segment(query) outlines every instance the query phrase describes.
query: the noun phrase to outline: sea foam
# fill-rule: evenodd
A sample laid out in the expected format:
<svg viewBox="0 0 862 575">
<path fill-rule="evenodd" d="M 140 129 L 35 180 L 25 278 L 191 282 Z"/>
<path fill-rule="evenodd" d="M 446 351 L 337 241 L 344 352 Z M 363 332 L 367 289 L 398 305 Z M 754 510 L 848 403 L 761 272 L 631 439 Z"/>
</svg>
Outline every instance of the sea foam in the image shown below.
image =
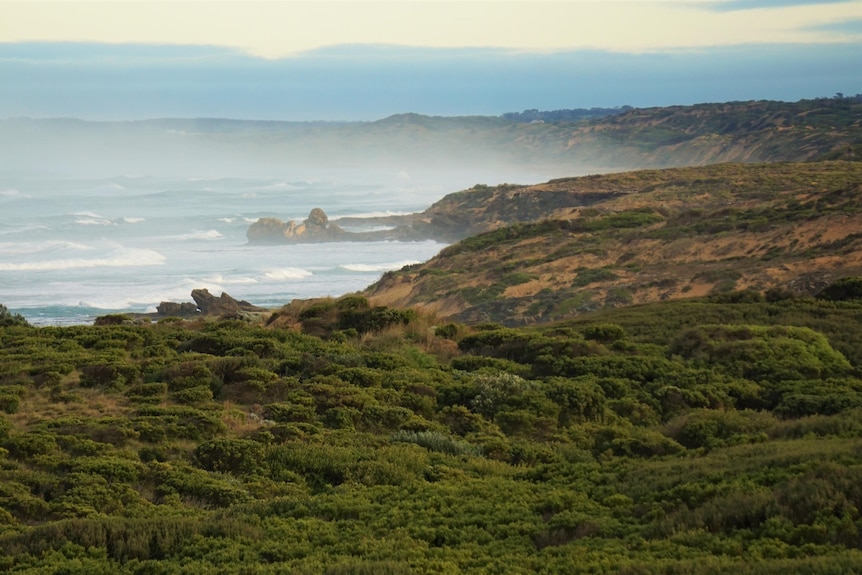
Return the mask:
<svg viewBox="0 0 862 575">
<path fill-rule="evenodd" d="M 225 237 L 219 231 L 212 229 L 205 231 L 197 231 L 186 234 L 182 234 L 174 236 L 169 236 L 165 239 L 184 241 L 189 240 L 216 240 Z"/>
<path fill-rule="evenodd" d="M 0 263 L 0 271 L 43 271 L 106 267 L 130 267 L 163 265 L 166 258 L 161 254 L 153 250 L 128 248 L 119 250 L 105 257 L 95 258 L 81 258 L 61 259 L 15 263 Z"/>
<path fill-rule="evenodd" d="M 345 218 L 353 218 L 360 219 L 375 218 L 395 216 L 401 216 L 410 215 L 415 212 L 395 211 L 377 211 L 373 212 L 369 212 L 353 214 L 348 214 L 330 217 L 330 221 L 336 221 Z"/>
<path fill-rule="evenodd" d="M 245 285 L 258 283 L 257 279 L 250 277 L 242 276 L 224 277 L 222 274 L 212 276 L 203 278 L 202 281 L 204 282 L 221 285 Z"/>
<path fill-rule="evenodd" d="M 311 271 L 299 268 L 283 268 L 279 269 L 271 270 L 265 272 L 264 276 L 268 279 L 278 281 L 302 279 L 313 275 Z"/>
<path fill-rule="evenodd" d="M 50 253 L 65 250 L 88 250 L 92 249 L 90 246 L 76 242 L 57 240 L 52 241 L 30 242 L 0 242 L 0 254 L 12 256 L 17 255 L 28 255 L 40 253 Z"/>
<path fill-rule="evenodd" d="M 385 263 L 377 264 L 345 264 L 339 267 L 345 270 L 356 272 L 380 272 L 400 269 L 406 266 L 421 263 L 417 260 L 405 260 L 398 262 Z"/>
</svg>

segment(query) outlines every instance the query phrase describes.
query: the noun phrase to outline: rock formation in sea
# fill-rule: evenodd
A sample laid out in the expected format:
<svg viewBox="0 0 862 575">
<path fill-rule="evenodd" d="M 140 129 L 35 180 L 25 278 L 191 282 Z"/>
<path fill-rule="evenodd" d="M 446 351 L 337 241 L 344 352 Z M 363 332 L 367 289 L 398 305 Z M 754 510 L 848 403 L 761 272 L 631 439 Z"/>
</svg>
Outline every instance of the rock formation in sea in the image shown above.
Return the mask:
<svg viewBox="0 0 862 575">
<path fill-rule="evenodd" d="M 224 292 L 218 297 L 214 296 L 206 289 L 194 289 L 190 294 L 195 303 L 186 302 L 182 303 L 170 302 L 161 302 L 157 307 L 157 316 L 176 316 L 185 317 L 197 315 L 205 316 L 234 317 L 240 317 L 248 313 L 263 313 L 269 310 L 256 306 L 244 300 L 237 300 Z"/>
<path fill-rule="evenodd" d="M 314 243 L 354 239 L 355 234 L 344 230 L 334 223 L 330 223 L 327 215 L 319 208 L 313 208 L 304 222 L 297 224 L 293 219 L 285 222 L 276 218 L 269 217 L 260 219 L 249 227 L 247 231 L 247 237 L 251 243 Z"/>
</svg>

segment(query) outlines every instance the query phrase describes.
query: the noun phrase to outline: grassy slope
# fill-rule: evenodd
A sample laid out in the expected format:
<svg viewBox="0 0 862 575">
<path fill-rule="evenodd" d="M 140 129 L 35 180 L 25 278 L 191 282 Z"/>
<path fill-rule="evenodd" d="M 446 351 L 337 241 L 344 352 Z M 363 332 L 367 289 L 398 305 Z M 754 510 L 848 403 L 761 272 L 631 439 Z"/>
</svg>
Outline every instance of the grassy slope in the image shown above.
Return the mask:
<svg viewBox="0 0 862 575">
<path fill-rule="evenodd" d="M 766 289 L 777 287 L 811 294 L 833 278 L 862 273 L 862 164 L 855 162 L 819 162 L 790 164 L 722 164 L 703 167 L 642 171 L 556 180 L 535 186 L 478 188 L 447 197 L 428 211 L 440 219 L 447 217 L 476 222 L 496 222 L 496 230 L 470 237 L 449 247 L 427 263 L 387 274 L 366 292 L 378 303 L 402 306 L 419 305 L 464 322 L 496 321 L 514 325 L 559 319 L 605 307 L 685 297 L 742 288 Z M 526 222 L 506 227 L 513 220 Z"/>
<path fill-rule="evenodd" d="M 772 303 L 744 294 L 723 299 L 679 301 L 607 311 L 556 326 L 473 331 L 463 326 L 430 329 L 431 318 L 365 307 L 359 298 L 293 304 L 278 312 L 267 329 L 235 321 L 103 327 L 0 328 L 0 490 L 0 571 L 18 573 L 652 573 L 842 573 L 862 570 L 860 543 L 862 491 L 860 356 L 836 351 L 858 349 L 862 310 L 860 302 L 786 299 Z M 299 331 L 326 333 L 324 340 Z M 276 326 L 295 322 L 299 330 Z"/>
<path fill-rule="evenodd" d="M 560 180 L 533 187 L 478 189 L 453 198 L 460 208 L 437 205 L 438 216 L 498 214 L 499 230 L 453 245 L 431 264 L 387 276 L 389 298 L 428 297 L 442 311 L 463 312 L 465 300 L 480 318 L 570 318 L 564 323 L 516 329 L 487 326 L 477 330 L 408 311 L 367 307 L 361 297 L 295 303 L 274 314 L 265 328 L 236 321 L 63 328 L 0 326 L 0 573 L 330 573 L 832 573 L 862 572 L 862 454 L 860 446 L 862 307 L 859 300 L 833 301 L 726 291 L 734 287 L 786 284 L 808 291 L 858 265 L 859 167 L 845 163 L 740 166 L 727 165 Z M 512 207 L 528 223 L 538 207 L 555 218 L 544 223 L 503 226 Z M 634 149 L 639 140 L 621 117 L 617 130 Z M 673 299 L 714 289 L 723 293 L 706 299 Z M 788 125 L 780 124 L 767 139 L 777 146 Z M 613 309 L 614 304 L 663 298 L 670 300 Z M 823 118 L 823 112 L 808 109 L 799 118 Z M 814 155 L 837 152 L 816 142 Z M 676 146 L 681 136 L 671 134 L 662 146 Z"/>
</svg>

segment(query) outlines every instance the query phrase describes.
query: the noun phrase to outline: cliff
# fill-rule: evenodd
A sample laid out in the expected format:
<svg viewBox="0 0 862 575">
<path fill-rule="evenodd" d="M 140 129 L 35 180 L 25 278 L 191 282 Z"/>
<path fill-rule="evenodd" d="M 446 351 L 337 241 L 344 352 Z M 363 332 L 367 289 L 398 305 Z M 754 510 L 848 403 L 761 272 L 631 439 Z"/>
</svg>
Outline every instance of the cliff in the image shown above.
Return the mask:
<svg viewBox="0 0 862 575">
<path fill-rule="evenodd" d="M 628 110 L 619 114 L 586 121 L 537 124 L 520 124 L 497 119 L 461 118 L 431 118 L 414 114 L 393 116 L 343 135 L 336 147 L 356 142 L 356 147 L 377 149 L 383 157 L 399 158 L 410 150 L 421 150 L 428 165 L 452 166 L 487 161 L 490 156 L 514 165 L 551 166 L 564 174 L 688 166 L 702 166 L 719 163 L 799 162 L 821 160 L 862 160 L 862 102 L 852 98 L 821 99 L 791 103 L 768 101 L 737 102 Z M 587 206 L 607 199 L 602 188 L 574 193 L 551 181 L 545 186 L 548 196 L 520 195 L 521 186 L 493 187 L 479 186 L 447 196 L 424 212 L 385 220 L 394 227 L 387 232 L 351 233 L 312 217 L 299 224 L 266 217 L 253 224 L 247 233 L 250 243 L 286 243 L 332 241 L 357 241 L 430 239 L 452 242 L 505 225 L 539 219 L 556 210 Z M 610 193 L 625 194 L 627 189 L 624 185 Z"/>
<path fill-rule="evenodd" d="M 489 230 L 454 243 L 427 262 L 388 273 L 364 293 L 377 305 L 421 307 L 453 320 L 472 323 L 491 322 L 517 325 L 562 319 L 598 309 L 723 292 L 736 289 L 777 290 L 810 295 L 842 276 L 862 274 L 862 166 L 859 162 L 818 162 L 789 164 L 725 164 L 696 168 L 676 168 L 553 180 L 536 186 L 501 187 L 454 195 L 433 209 L 463 216 L 464 221 L 484 222 Z M 510 219 L 525 218 L 517 223 L 504 223 L 506 205 L 511 205 Z"/>
</svg>

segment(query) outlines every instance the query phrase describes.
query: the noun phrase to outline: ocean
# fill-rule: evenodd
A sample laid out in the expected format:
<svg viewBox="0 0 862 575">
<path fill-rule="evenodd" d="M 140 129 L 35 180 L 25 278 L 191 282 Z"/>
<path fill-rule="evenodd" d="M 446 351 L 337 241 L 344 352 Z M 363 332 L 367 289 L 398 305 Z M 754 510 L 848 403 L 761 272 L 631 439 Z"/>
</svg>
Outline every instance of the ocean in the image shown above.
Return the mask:
<svg viewBox="0 0 862 575">
<path fill-rule="evenodd" d="M 378 280 L 382 273 L 431 258 L 445 245 L 435 242 L 354 242 L 267 246 L 248 245 L 245 234 L 248 226 L 262 216 L 302 221 L 314 207 L 321 207 L 334 222 L 340 217 L 411 213 L 423 210 L 445 194 L 477 183 L 466 179 L 458 188 L 453 181 L 417 183 L 404 174 L 342 173 L 336 177 L 304 178 L 243 176 L 214 178 L 128 175 L 113 177 L 78 177 L 0 174 L 0 302 L 35 325 L 91 324 L 98 315 L 122 312 L 153 312 L 160 301 L 191 302 L 191 289 L 206 288 L 216 296 L 224 292 L 259 306 L 276 308 L 294 299 L 341 295 L 363 289 Z"/>
</svg>

